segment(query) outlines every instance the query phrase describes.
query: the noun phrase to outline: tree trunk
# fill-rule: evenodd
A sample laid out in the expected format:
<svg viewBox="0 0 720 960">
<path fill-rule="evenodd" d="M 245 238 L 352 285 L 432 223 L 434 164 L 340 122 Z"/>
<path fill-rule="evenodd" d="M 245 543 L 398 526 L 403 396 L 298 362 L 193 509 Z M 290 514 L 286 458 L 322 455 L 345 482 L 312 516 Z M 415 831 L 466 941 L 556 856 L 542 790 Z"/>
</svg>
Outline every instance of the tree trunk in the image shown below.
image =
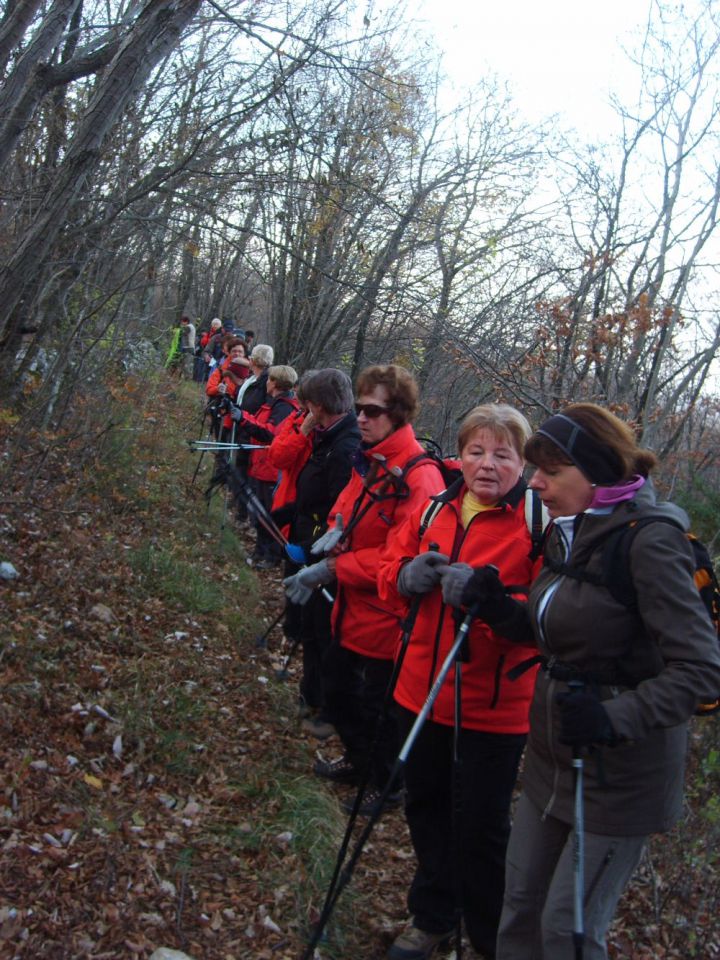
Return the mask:
<svg viewBox="0 0 720 960">
<path fill-rule="evenodd" d="M 0 299 L 5 309 L 0 325 L 0 353 L 14 353 L 18 333 L 24 319 L 32 309 L 42 272 L 59 234 L 65 226 L 70 211 L 99 162 L 102 144 L 127 105 L 143 86 L 153 68 L 176 44 L 182 31 L 197 13 L 201 0 L 151 0 L 129 32 L 97 88 L 55 178 L 22 242 L 0 274 Z M 0 370 L 0 376 L 10 379 L 6 362 Z"/>
</svg>

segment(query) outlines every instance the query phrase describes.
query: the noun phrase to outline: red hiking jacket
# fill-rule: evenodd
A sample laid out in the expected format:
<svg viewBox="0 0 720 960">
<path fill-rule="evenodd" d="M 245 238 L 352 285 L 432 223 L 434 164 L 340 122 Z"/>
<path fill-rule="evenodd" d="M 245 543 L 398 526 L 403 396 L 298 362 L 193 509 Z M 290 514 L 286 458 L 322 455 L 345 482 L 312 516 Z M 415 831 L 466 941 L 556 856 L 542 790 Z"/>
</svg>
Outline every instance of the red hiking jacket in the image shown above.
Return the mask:
<svg viewBox="0 0 720 960">
<path fill-rule="evenodd" d="M 268 461 L 279 471 L 279 480 L 273 496 L 272 506 L 273 512 L 295 502 L 296 495 L 296 486 L 297 478 L 312 452 L 312 431 L 307 435 L 302 434 L 300 428 L 306 414 L 302 409 L 284 419 L 267 452 Z M 289 523 L 281 528 L 287 537 L 289 531 Z"/>
<path fill-rule="evenodd" d="M 348 549 L 336 557 L 336 573 L 338 585 L 332 616 L 333 634 L 342 646 L 368 657 L 393 660 L 401 632 L 399 624 L 405 610 L 404 601 L 397 597 L 387 600 L 379 600 L 376 580 L 380 555 L 392 530 L 401 523 L 432 495 L 443 489 L 444 485 L 440 470 L 433 461 L 423 458 L 424 451 L 416 439 L 412 427 L 408 423 L 368 450 L 361 450 L 358 455 L 368 465 L 372 463 L 372 453 L 382 454 L 387 458 L 386 468 L 397 466 L 402 469 L 415 457 L 421 458 L 408 471 L 399 489 L 389 485 L 387 469 L 380 469 L 370 490 L 379 499 L 373 500 L 365 490 L 365 481 L 357 469 L 353 470 L 350 481 L 334 504 L 329 516 L 330 526 L 334 526 L 336 514 L 341 513 L 345 527 L 352 522 L 353 515 L 362 516 L 347 540 Z M 363 513 L 369 501 L 372 505 Z"/>
<path fill-rule="evenodd" d="M 244 412 L 242 426 L 250 436 L 251 444 L 268 444 L 267 448 L 256 451 L 250 451 L 250 464 L 248 470 L 248 475 L 258 480 L 276 483 L 278 476 L 278 471 L 268 456 L 269 445 L 278 434 L 284 421 L 300 407 L 296 398 L 288 393 L 272 398 L 268 396 L 267 400 L 260 408 L 256 416 Z"/>
<path fill-rule="evenodd" d="M 390 602 L 397 602 L 399 596 L 395 587 L 399 570 L 403 564 L 434 544 L 453 561 L 464 562 L 476 567 L 494 563 L 504 584 L 529 586 L 541 569 L 541 559 L 530 559 L 532 545 L 525 515 L 525 483 L 522 479 L 497 507 L 478 513 L 464 530 L 461 520 L 461 504 L 467 489 L 461 478 L 440 497 L 444 504 L 420 539 L 420 529 L 424 506 L 415 511 L 389 542 L 381 560 L 378 578 L 380 596 Z M 496 634 L 481 620 L 475 619 L 469 632 L 469 661 L 462 666 L 462 727 L 496 733 L 521 734 L 527 732 L 529 707 L 533 692 L 536 669 L 530 669 L 514 682 L 507 678 L 507 670 L 538 653 L 534 647 L 512 643 Z M 423 599 L 395 690 L 395 699 L 404 707 L 416 713 L 420 711 L 446 655 L 452 647 L 457 628 L 452 609 L 443 603 L 441 588 L 437 587 Z M 454 724 L 454 666 L 450 671 L 430 714 L 430 720 L 449 725 Z"/>
</svg>

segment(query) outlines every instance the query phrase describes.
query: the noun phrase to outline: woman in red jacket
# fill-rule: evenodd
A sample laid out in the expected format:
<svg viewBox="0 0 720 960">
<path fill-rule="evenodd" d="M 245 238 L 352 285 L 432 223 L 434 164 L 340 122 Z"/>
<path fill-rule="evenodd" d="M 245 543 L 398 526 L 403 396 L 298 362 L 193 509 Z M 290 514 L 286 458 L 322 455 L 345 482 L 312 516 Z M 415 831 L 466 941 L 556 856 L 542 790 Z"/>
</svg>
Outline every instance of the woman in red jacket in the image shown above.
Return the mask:
<svg viewBox="0 0 720 960">
<path fill-rule="evenodd" d="M 344 754 L 336 760 L 319 760 L 313 767 L 315 774 L 334 781 L 355 782 L 372 758 L 371 779 L 362 812 L 370 813 L 389 778 L 399 745 L 394 715 L 386 717 L 375 751 L 371 751 L 393 667 L 404 608 L 404 601 L 380 602 L 377 591 L 377 572 L 380 554 L 392 529 L 444 487 L 441 472 L 417 441 L 411 423 L 418 411 L 418 389 L 412 374 L 399 365 L 373 366 L 361 372 L 356 383 L 356 413 L 362 441 L 349 482 L 329 513 L 329 531 L 312 549 L 320 557 L 324 543 L 331 554 L 317 566 L 327 571 L 328 581 L 338 579 L 332 614 L 333 642 L 324 660 L 325 710 L 343 742 Z M 342 533 L 343 520 L 350 531 L 336 547 L 332 544 Z"/>
<path fill-rule="evenodd" d="M 278 433 L 284 420 L 298 410 L 298 402 L 292 393 L 292 389 L 297 381 L 297 374 L 293 368 L 285 365 L 269 366 L 266 400 L 259 409 L 257 415 L 251 415 L 238 406 L 232 409 L 231 418 L 241 424 L 251 443 L 259 446 L 257 451 L 250 451 L 248 474 L 250 485 L 268 514 L 272 507 L 273 492 L 278 478 L 278 471 L 268 456 L 268 446 Z M 281 564 L 282 550 L 260 522 L 256 520 L 257 541 L 253 556 L 247 560 L 260 569 L 268 569 Z"/>
<path fill-rule="evenodd" d="M 296 493 L 297 478 L 312 452 L 312 434 L 315 424 L 314 418 L 306 408 L 303 393 L 303 384 L 315 371 L 306 371 L 299 380 L 295 392 L 299 408 L 282 422 L 267 451 L 268 461 L 278 470 L 278 481 L 273 493 L 272 505 L 273 517 L 287 538 L 289 534 Z"/>
<path fill-rule="evenodd" d="M 528 728 L 528 713 L 535 675 L 531 669 L 515 682 L 508 681 L 507 670 L 536 653 L 533 648 L 512 642 L 512 624 L 489 624 L 476 619 L 471 626 L 464 663 L 453 666 L 411 751 L 406 766 L 406 814 L 418 863 L 407 901 L 414 920 L 389 948 L 388 960 L 423 960 L 451 936 L 461 910 L 472 946 L 486 958 L 493 958 L 504 887 L 504 861 L 509 831 L 509 808 Z M 429 506 L 415 511 L 391 539 L 382 560 L 379 577 L 380 595 L 394 601 L 400 596 L 423 598 L 395 691 L 402 733 L 408 733 L 421 709 L 466 613 L 460 599 L 474 568 L 495 565 L 503 582 L 527 588 L 539 570 L 525 515 L 524 444 L 531 431 L 526 419 L 511 406 L 490 404 L 474 408 L 461 424 L 458 439 L 462 476 Z M 456 731 L 459 763 L 453 766 L 455 711 L 457 706 L 454 670 L 461 669 L 460 728 Z"/>
</svg>

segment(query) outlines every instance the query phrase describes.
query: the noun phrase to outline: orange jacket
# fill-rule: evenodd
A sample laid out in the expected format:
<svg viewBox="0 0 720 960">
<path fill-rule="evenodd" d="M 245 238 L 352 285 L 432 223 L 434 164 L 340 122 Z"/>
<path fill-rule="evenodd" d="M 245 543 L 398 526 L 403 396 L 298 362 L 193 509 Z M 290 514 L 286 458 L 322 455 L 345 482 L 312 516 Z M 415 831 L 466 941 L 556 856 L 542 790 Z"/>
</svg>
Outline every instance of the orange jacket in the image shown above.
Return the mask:
<svg viewBox="0 0 720 960">
<path fill-rule="evenodd" d="M 399 596 L 395 587 L 400 566 L 434 544 L 452 560 L 478 567 L 493 563 L 498 569 L 501 580 L 507 584 L 529 586 L 540 571 L 541 559 L 530 559 L 531 540 L 525 516 L 525 484 L 522 479 L 497 507 L 476 514 L 466 529 L 461 526 L 461 504 L 467 489 L 461 478 L 440 496 L 444 506 L 436 514 L 429 528 L 420 536 L 424 506 L 415 511 L 391 539 L 381 560 L 378 578 L 380 596 L 391 602 L 397 602 Z M 512 643 L 493 632 L 488 625 L 476 618 L 469 631 L 469 661 L 462 666 L 462 726 L 486 732 L 520 734 L 527 732 L 529 706 L 533 691 L 536 669 L 529 670 L 515 681 L 507 679 L 507 670 L 538 653 L 533 647 Z M 457 628 L 452 609 L 443 603 L 441 589 L 439 585 L 422 600 L 395 690 L 395 699 L 404 707 L 418 714 L 454 640 Z M 449 725 L 454 723 L 454 666 L 450 671 L 430 714 L 430 720 Z"/>
<path fill-rule="evenodd" d="M 205 391 L 208 397 L 222 396 L 218 389 L 221 382 L 225 382 L 227 389 L 225 393 L 230 399 L 234 399 L 238 390 L 238 385 L 228 378 L 223 379 L 223 372 L 225 368 L 230 362 L 230 358 L 226 357 L 216 365 L 210 374 L 207 381 Z"/>
<path fill-rule="evenodd" d="M 387 457 L 385 468 L 396 466 L 402 469 L 414 458 L 420 458 L 409 470 L 398 486 L 392 486 L 387 469 L 380 468 L 367 493 L 366 480 L 355 468 L 348 483 L 329 512 L 330 527 L 334 527 L 336 514 L 340 513 L 347 527 L 355 516 L 360 518 L 347 539 L 347 549 L 336 557 L 337 592 L 332 614 L 333 634 L 342 646 L 368 657 L 393 660 L 400 635 L 399 623 L 405 611 L 405 603 L 398 597 L 382 602 L 378 596 L 376 579 L 380 555 L 391 532 L 432 495 L 443 489 L 444 483 L 439 469 L 435 463 L 423 457 L 424 451 L 416 439 L 412 427 L 408 423 L 368 450 L 359 450 L 358 465 L 364 470 L 372 464 L 372 454 L 377 453 Z"/>
</svg>

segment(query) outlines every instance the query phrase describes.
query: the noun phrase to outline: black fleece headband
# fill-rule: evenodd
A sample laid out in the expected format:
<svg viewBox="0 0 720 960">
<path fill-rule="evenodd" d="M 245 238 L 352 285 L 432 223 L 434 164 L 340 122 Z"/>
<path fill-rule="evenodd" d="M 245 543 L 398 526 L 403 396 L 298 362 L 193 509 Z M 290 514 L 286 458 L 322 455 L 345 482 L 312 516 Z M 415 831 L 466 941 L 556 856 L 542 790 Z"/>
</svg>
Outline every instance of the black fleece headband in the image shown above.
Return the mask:
<svg viewBox="0 0 720 960">
<path fill-rule="evenodd" d="M 610 447 L 597 441 L 580 425 L 564 414 L 557 414 L 544 422 L 536 432 L 552 441 L 592 483 L 605 486 L 616 484 L 623 478 L 623 469 L 618 457 Z"/>
</svg>

